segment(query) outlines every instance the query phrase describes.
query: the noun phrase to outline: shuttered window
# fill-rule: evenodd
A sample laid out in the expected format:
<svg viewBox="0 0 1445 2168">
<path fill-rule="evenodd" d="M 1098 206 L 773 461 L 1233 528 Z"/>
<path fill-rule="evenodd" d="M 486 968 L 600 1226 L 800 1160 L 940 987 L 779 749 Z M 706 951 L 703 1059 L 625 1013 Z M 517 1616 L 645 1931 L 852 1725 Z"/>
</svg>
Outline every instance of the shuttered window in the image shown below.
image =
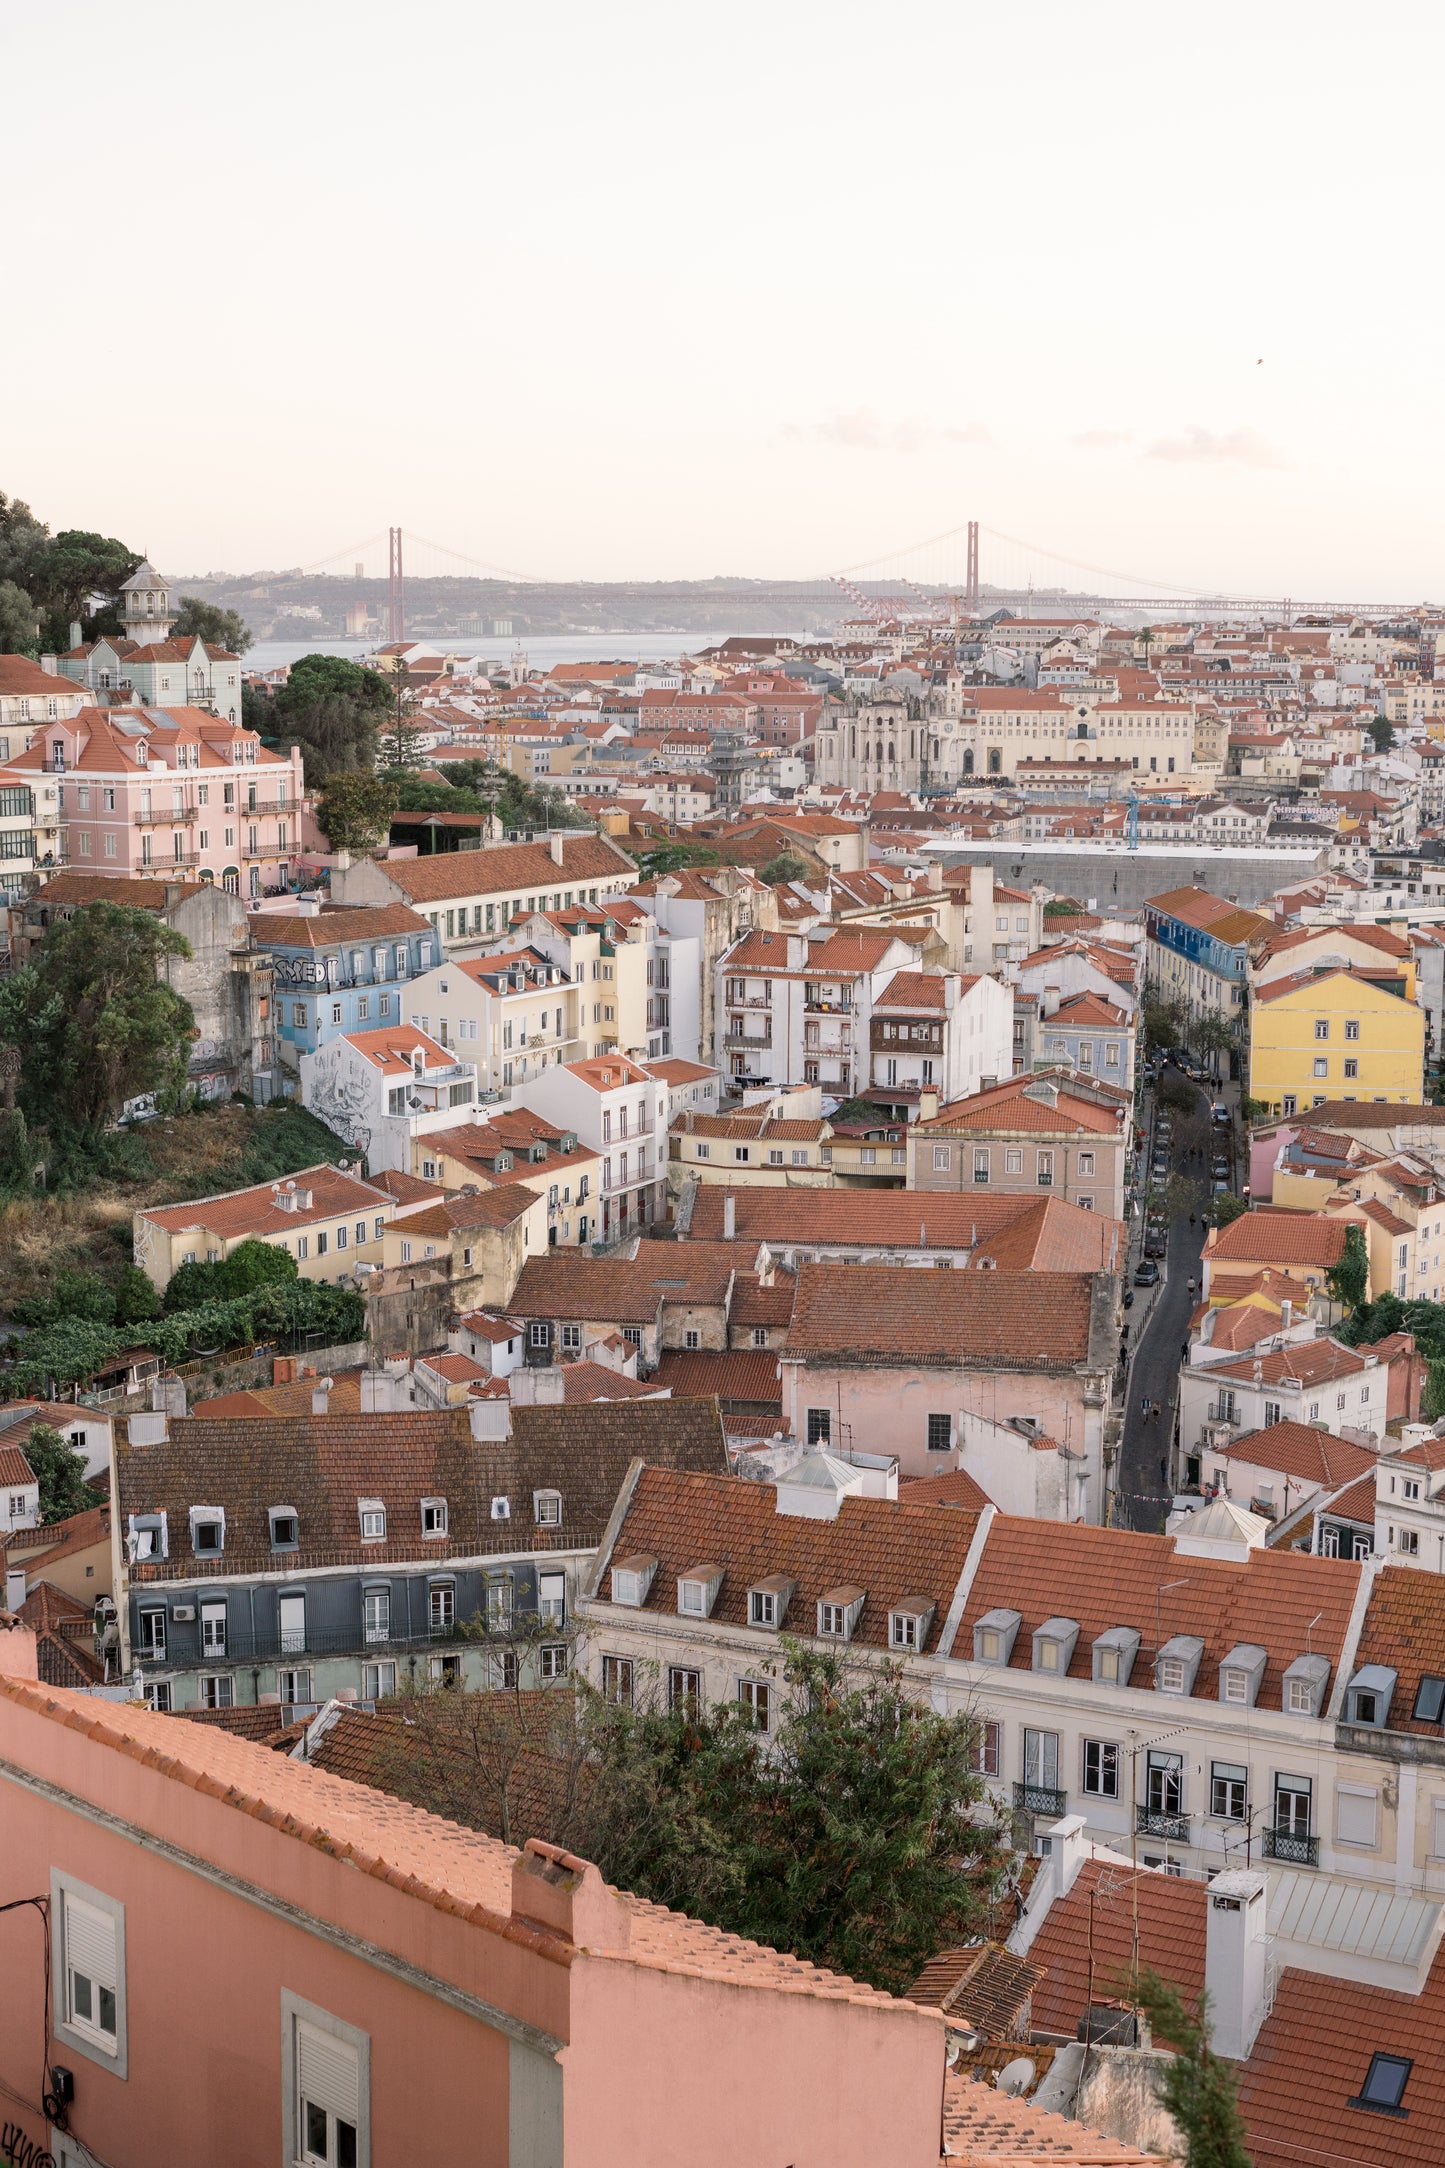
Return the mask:
<svg viewBox="0 0 1445 2168">
<path fill-rule="evenodd" d="M 325 2164 L 325 2168 L 357 2168 L 360 2115 L 360 2067 L 355 2048 L 298 2019 L 297 2036 L 300 2157 L 303 2162 Z"/>
<path fill-rule="evenodd" d="M 52 1870 L 50 1881 L 53 1968 L 52 1975 L 53 2026 L 56 2039 L 123 2078 L 127 2075 L 124 1908 L 105 1893 L 76 1882 L 61 1870 Z"/>
</svg>

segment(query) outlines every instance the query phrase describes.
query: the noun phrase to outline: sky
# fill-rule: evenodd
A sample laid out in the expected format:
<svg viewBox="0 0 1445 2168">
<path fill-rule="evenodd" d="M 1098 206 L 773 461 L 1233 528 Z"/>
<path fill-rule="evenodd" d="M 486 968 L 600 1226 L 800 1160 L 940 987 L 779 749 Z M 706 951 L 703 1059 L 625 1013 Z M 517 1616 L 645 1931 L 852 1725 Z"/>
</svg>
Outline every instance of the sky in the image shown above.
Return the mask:
<svg viewBox="0 0 1445 2168">
<path fill-rule="evenodd" d="M 1194 591 L 1343 600 L 1445 598 L 1440 504 L 1438 147 L 1419 88 L 1440 79 L 1445 10 L 1387 0 L 1367 13 L 1326 0 L 1166 9 L 1125 0 L 772 3 L 479 6 L 443 0 L 208 0 L 157 16 L 84 0 L 0 9 L 8 325 L 0 342 L 0 485 L 51 523 L 120 534 L 170 574 L 386 559 L 352 546 L 395 523 L 488 566 L 552 578 L 811 577 L 856 566 L 931 580 L 962 576 L 962 542 L 915 547 L 974 518 L 985 525 L 983 577 L 1069 577 L 1056 557 Z"/>
</svg>

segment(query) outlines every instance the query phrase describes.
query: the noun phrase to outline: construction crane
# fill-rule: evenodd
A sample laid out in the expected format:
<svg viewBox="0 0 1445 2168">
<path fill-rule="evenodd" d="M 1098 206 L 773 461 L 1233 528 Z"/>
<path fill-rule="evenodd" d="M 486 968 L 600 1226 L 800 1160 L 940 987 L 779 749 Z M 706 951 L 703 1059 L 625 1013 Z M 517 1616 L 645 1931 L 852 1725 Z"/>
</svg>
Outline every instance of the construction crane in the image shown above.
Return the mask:
<svg viewBox="0 0 1445 2168">
<path fill-rule="evenodd" d="M 854 605 L 859 618 L 876 625 L 892 622 L 902 623 L 918 616 L 917 610 L 903 597 L 870 598 L 844 575 L 830 574 L 830 582 L 840 587 Z"/>
</svg>

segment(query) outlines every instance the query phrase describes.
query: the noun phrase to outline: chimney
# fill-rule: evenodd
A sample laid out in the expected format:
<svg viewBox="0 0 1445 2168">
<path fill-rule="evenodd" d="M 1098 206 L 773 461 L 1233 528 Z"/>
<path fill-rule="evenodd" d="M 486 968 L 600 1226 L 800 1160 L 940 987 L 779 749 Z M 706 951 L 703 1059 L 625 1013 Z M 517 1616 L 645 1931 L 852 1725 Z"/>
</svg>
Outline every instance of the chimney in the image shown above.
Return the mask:
<svg viewBox="0 0 1445 2168">
<path fill-rule="evenodd" d="M 553 1365 L 519 1368 L 511 1373 L 507 1383 L 512 1405 L 559 1405 L 565 1401 L 565 1378 L 561 1365 Z"/>
<path fill-rule="evenodd" d="M 723 1201 L 723 1219 L 722 1238 L 728 1241 L 736 1239 L 736 1206 L 734 1194 L 730 1191 L 725 1193 Z"/>
<path fill-rule="evenodd" d="M 490 1399 L 473 1401 L 469 1404 L 468 1412 L 471 1435 L 475 1442 L 498 1443 L 505 1442 L 510 1435 L 510 1403 L 505 1400 Z"/>
<path fill-rule="evenodd" d="M 1244 1869 L 1222 1872 L 1208 1886 L 1206 1932 L 1206 1989 L 1212 2014 L 1214 2052 L 1240 2061 L 1250 2054 L 1266 2012 L 1266 1877 L 1257 1871 Z"/>
<path fill-rule="evenodd" d="M 334 1382 L 329 1376 L 318 1380 L 311 1397 L 311 1411 L 313 1415 L 326 1415 L 329 1411 L 329 1396 Z"/>
<path fill-rule="evenodd" d="M 1288 1331 L 1292 1325 L 1293 1306 L 1291 1298 L 1283 1298 L 1281 1305 L 1281 1331 Z"/>
<path fill-rule="evenodd" d="M 360 1381 L 360 1405 L 363 1413 L 395 1412 L 396 1404 L 396 1387 L 394 1379 L 384 1371 L 368 1371 L 363 1372 Z"/>
<path fill-rule="evenodd" d="M 37 1638 L 33 1629 L 16 1618 L 6 1615 L 0 1617 L 0 1673 L 7 1677 L 31 1681 L 38 1680 Z"/>
<path fill-rule="evenodd" d="M 940 1110 L 940 1095 L 935 1087 L 924 1087 L 920 1090 L 918 1116 L 919 1122 L 926 1122 L 937 1118 Z"/>
<path fill-rule="evenodd" d="M 555 864 L 559 867 L 564 866 L 564 833 L 560 831 L 553 831 L 548 838 L 551 856 Z"/>
<path fill-rule="evenodd" d="M 513 1863 L 511 1889 L 511 1914 L 514 1919 L 525 1920 L 581 1948 L 621 1953 L 629 1948 L 631 1915 L 626 1900 L 606 1884 L 596 1866 L 552 1844 L 532 1838 Z"/>
<path fill-rule="evenodd" d="M 83 632 L 81 621 L 77 620 L 71 620 L 69 626 L 69 644 L 71 649 L 77 648 L 82 644 Z"/>
<path fill-rule="evenodd" d="M 18 1615 L 26 1599 L 26 1575 L 23 1568 L 7 1567 L 5 1581 L 5 1610 L 12 1615 Z"/>
<path fill-rule="evenodd" d="M 935 858 L 930 860 L 927 869 L 927 891 L 931 893 L 941 893 L 943 889 L 943 873 L 941 861 Z"/>
<path fill-rule="evenodd" d="M 292 1356 L 273 1356 L 273 1386 L 281 1386 L 295 1381 L 297 1369 L 296 1358 Z"/>
</svg>

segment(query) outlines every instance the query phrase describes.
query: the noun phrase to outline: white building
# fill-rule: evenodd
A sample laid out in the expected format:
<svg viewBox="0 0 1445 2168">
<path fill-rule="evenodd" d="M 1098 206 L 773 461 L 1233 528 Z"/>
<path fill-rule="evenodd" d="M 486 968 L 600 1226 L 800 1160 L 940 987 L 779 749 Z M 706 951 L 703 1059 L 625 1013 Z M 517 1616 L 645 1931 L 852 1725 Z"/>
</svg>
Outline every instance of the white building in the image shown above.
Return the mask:
<svg viewBox="0 0 1445 2168">
<path fill-rule="evenodd" d="M 412 1171 L 413 1140 L 454 1126 L 477 1101 L 477 1065 L 415 1028 L 402 1024 L 339 1036 L 299 1058 L 301 1103 L 365 1156 L 371 1173 Z"/>
<path fill-rule="evenodd" d="M 582 1019 L 587 988 L 571 982 L 566 965 L 553 961 L 534 946 L 518 945 L 492 955 L 467 958 L 458 956 L 415 979 L 406 994 L 410 1024 L 475 1066 L 479 1090 L 511 1096 L 513 1089 L 553 1065 L 583 1057 L 590 1050 Z"/>
<path fill-rule="evenodd" d="M 605 1243 L 620 1239 L 665 1216 L 668 1147 L 667 1110 L 670 1089 L 637 1064 L 620 1055 L 591 1058 L 574 1064 L 552 1067 L 515 1089 L 518 1102 L 567 1128 L 601 1156 L 595 1238 Z"/>
</svg>

